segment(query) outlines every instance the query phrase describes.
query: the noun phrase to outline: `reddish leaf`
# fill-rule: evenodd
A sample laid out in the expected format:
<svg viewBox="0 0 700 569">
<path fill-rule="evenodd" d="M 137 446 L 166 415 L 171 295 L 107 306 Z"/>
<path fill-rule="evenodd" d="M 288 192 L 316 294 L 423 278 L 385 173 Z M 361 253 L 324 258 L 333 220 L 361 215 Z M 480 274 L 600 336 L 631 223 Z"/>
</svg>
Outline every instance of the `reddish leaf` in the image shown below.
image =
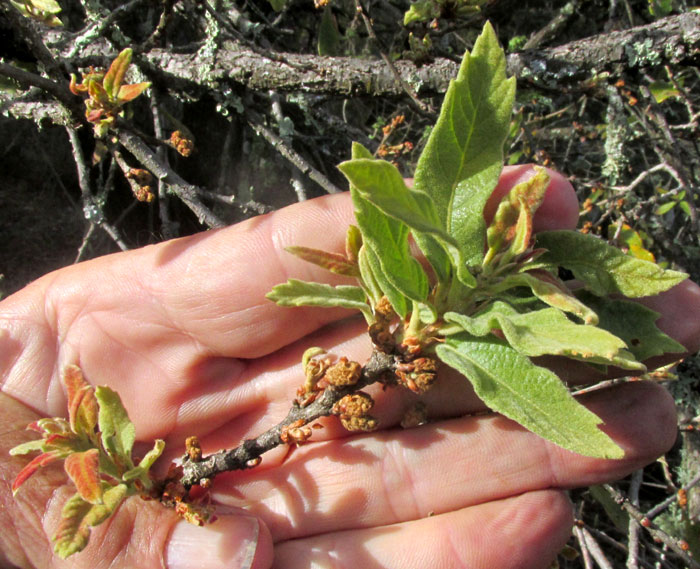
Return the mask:
<svg viewBox="0 0 700 569">
<path fill-rule="evenodd" d="M 319 266 L 334 273 L 349 276 L 359 276 L 359 270 L 357 265 L 348 261 L 346 257 L 340 254 L 327 252 L 311 248 L 296 246 L 286 247 L 286 251 L 304 260 Z"/>
<path fill-rule="evenodd" d="M 13 483 L 12 488 L 13 493 L 16 493 L 23 483 L 40 468 L 62 458 L 62 453 L 52 451 L 50 452 L 44 453 L 36 457 L 25 466 L 18 474 Z"/>
<path fill-rule="evenodd" d="M 70 425 L 73 432 L 80 434 L 86 434 L 92 432 L 97 423 L 98 415 L 98 406 L 93 387 L 85 380 L 81 370 L 77 365 L 69 365 L 64 369 L 63 382 L 66 387 L 67 391 Z"/>
<path fill-rule="evenodd" d="M 115 100 L 120 90 L 123 79 L 131 62 L 132 51 L 129 47 L 120 53 L 111 64 L 109 69 L 106 74 L 103 81 L 103 87 L 111 99 Z"/>
<path fill-rule="evenodd" d="M 94 504 L 101 503 L 102 497 L 102 491 L 99 467 L 99 451 L 95 448 L 88 451 L 70 454 L 65 460 L 64 466 L 67 473 L 75 485 L 81 497 L 87 502 Z"/>
<path fill-rule="evenodd" d="M 118 103 L 122 104 L 130 101 L 136 98 L 148 88 L 150 87 L 151 83 L 149 82 L 144 82 L 142 83 L 125 85 L 120 88 L 117 94 L 116 99 Z"/>
</svg>

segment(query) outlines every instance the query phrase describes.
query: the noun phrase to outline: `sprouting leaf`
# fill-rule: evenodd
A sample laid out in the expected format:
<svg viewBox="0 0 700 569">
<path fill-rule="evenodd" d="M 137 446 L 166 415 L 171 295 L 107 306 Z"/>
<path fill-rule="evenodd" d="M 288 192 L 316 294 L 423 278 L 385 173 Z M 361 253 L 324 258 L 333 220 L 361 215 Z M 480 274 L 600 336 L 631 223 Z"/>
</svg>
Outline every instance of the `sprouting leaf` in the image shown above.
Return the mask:
<svg viewBox="0 0 700 569">
<path fill-rule="evenodd" d="M 473 385 L 478 396 L 493 410 L 502 414 L 542 437 L 564 448 L 586 456 L 605 458 L 621 458 L 625 453 L 597 426 L 602 423 L 601 419 L 576 401 L 554 373 L 532 363 L 529 359 L 501 341 L 494 338 L 474 338 L 464 333 L 446 338 L 445 343 L 437 346 L 436 353 L 441 360 L 466 376 Z"/>
<path fill-rule="evenodd" d="M 22 469 L 18 474 L 13 483 L 12 489 L 14 495 L 24 482 L 41 468 L 65 457 L 65 454 L 55 451 L 49 451 L 37 456 L 26 465 Z"/>
<path fill-rule="evenodd" d="M 620 293 L 628 297 L 639 297 L 655 295 L 671 288 L 687 278 L 686 274 L 671 270 L 665 270 L 653 263 L 626 255 L 618 249 L 591 235 L 568 231 L 546 231 L 538 234 L 536 238 L 537 245 L 549 250 L 540 258 L 543 262 L 564 267 L 572 271 L 576 278 L 584 282 L 591 291 L 600 296 L 616 293 Z"/>
<path fill-rule="evenodd" d="M 559 309 L 549 308 L 520 314 L 506 303 L 497 301 L 483 312 L 472 318 L 460 314 L 450 313 L 445 314 L 445 321 L 459 324 L 469 333 L 476 336 L 484 336 L 495 330 L 500 330 L 513 348 L 526 356 L 533 357 L 544 355 L 560 355 L 592 363 L 617 366 L 627 369 L 646 370 L 645 366 L 637 361 L 632 353 L 628 351 L 624 341 L 610 332 L 595 326 L 577 324 L 571 321 Z"/>
<path fill-rule="evenodd" d="M 339 49 L 341 36 L 338 30 L 336 21 L 331 9 L 330 5 L 326 5 L 323 11 L 319 27 L 317 49 L 319 56 L 335 56 L 339 54 Z"/>
<path fill-rule="evenodd" d="M 18 456 L 27 454 L 33 452 L 40 451 L 44 451 L 45 440 L 39 439 L 22 443 L 10 449 L 9 454 L 12 456 Z"/>
<path fill-rule="evenodd" d="M 350 225 L 347 231 L 345 249 L 347 260 L 352 263 L 356 263 L 359 257 L 359 252 L 362 245 L 362 235 L 358 227 L 354 225 Z"/>
<path fill-rule="evenodd" d="M 558 278 L 544 270 L 536 269 L 524 273 L 512 275 L 503 279 L 499 290 L 504 290 L 516 286 L 528 286 L 536 297 L 550 306 L 575 315 L 582 319 L 585 323 L 594 325 L 598 322 L 598 318 L 594 311 L 577 299 L 573 294 Z"/>
<path fill-rule="evenodd" d="M 380 292 L 379 298 L 386 296 L 394 310 L 397 314 L 403 318 L 407 315 L 409 303 L 407 297 L 394 286 L 387 276 L 382 266 L 378 256 L 373 250 L 364 244 L 360 254 L 364 257 L 366 267 L 370 270 L 372 277 Z"/>
<path fill-rule="evenodd" d="M 360 196 L 374 205 L 385 215 L 400 221 L 413 230 L 417 240 L 420 234 L 426 234 L 439 242 L 441 246 L 448 254 L 459 278 L 464 284 L 471 285 L 475 283 L 473 276 L 469 273 L 454 240 L 447 234 L 438 217 L 431 198 L 425 193 L 407 187 L 398 169 L 391 163 L 381 160 L 362 158 L 341 163 L 339 167 Z M 431 258 L 432 249 L 422 249 L 432 266 L 443 264 L 443 259 L 435 260 Z"/>
<path fill-rule="evenodd" d="M 91 528 L 96 526 L 107 520 L 126 497 L 128 493 L 127 485 L 121 484 L 105 491 L 103 497 L 103 504 L 92 505 L 81 498 L 80 494 L 76 494 L 67 501 L 62 510 L 62 518 L 55 535 L 53 536 L 54 550 L 58 556 L 64 559 L 73 554 L 82 551 L 88 543 Z"/>
<path fill-rule="evenodd" d="M 265 297 L 282 306 L 302 306 L 339 307 L 360 310 L 369 321 L 372 317 L 371 310 L 367 303 L 365 293 L 360 287 L 344 285 L 334 286 L 318 283 L 301 281 L 296 279 L 289 279 L 287 283 L 276 285 Z"/>
<path fill-rule="evenodd" d="M 404 222 L 386 215 L 361 195 L 353 185 L 350 190 L 355 210 L 356 219 L 363 236 L 363 245 L 372 250 L 378 261 L 384 278 L 390 282 L 393 287 L 409 298 L 422 302 L 427 296 L 429 286 L 427 276 L 418 262 L 410 253 L 408 240 L 409 230 Z M 375 278 L 380 279 L 382 275 L 377 275 L 375 266 Z"/>
<path fill-rule="evenodd" d="M 599 297 L 587 291 L 583 290 L 576 293 L 579 299 L 596 311 L 599 317 L 599 327 L 609 331 L 624 340 L 638 361 L 643 361 L 651 357 L 669 353 L 684 353 L 686 348 L 658 329 L 656 322 L 660 315 L 656 312 L 641 304 L 627 300 Z"/>
<path fill-rule="evenodd" d="M 523 253 L 529 246 L 532 233 L 534 214 L 543 201 L 549 181 L 549 177 L 543 168 L 537 168 L 534 176 L 527 180 L 514 186 L 511 190 L 500 202 L 495 215 L 486 233 L 488 250 L 483 262 L 486 264 L 497 254 L 503 250 L 509 249 L 509 258 Z"/>
<path fill-rule="evenodd" d="M 64 25 L 57 16 L 62 10 L 59 4 L 54 0 L 10 0 L 10 3 L 21 13 L 26 17 L 29 17 L 42 22 L 52 27 Z"/>
<path fill-rule="evenodd" d="M 311 248 L 298 246 L 291 246 L 284 249 L 288 252 L 306 261 L 321 267 L 333 273 L 349 276 L 359 276 L 359 270 L 356 264 L 352 263 L 343 255 Z"/>
<path fill-rule="evenodd" d="M 369 298 L 373 307 L 377 304 L 384 294 L 375 276 L 372 266 L 373 258 L 371 260 L 367 247 L 363 245 L 360 249 L 358 256 L 358 266 L 360 270 L 362 287 Z"/>
<path fill-rule="evenodd" d="M 401 314 L 406 304 L 405 300 L 399 300 L 398 296 L 402 296 L 418 301 L 426 300 L 429 288 L 428 279 L 423 269 L 410 252 L 408 240 L 409 228 L 403 221 L 387 215 L 368 199 L 366 195 L 351 181 L 350 191 L 355 210 L 355 216 L 362 235 L 363 246 L 373 253 L 366 258 L 371 264 L 375 279 L 392 304 L 396 301 L 400 304 L 394 307 L 397 313 Z M 384 164 L 393 168 L 389 163 L 367 157 L 369 151 L 356 142 L 352 147 L 353 159 L 382 164 L 381 169 L 385 169 Z M 394 183 L 403 187 L 408 191 L 400 174 L 396 171 L 391 177 Z"/>
<path fill-rule="evenodd" d="M 113 60 L 103 80 L 102 85 L 111 100 L 116 100 L 120 90 L 125 75 L 130 65 L 133 51 L 131 48 L 126 48 Z"/>
<path fill-rule="evenodd" d="M 141 460 L 138 465 L 124 473 L 122 476 L 122 480 L 126 482 L 147 476 L 149 470 L 153 464 L 161 455 L 165 447 L 165 443 L 162 439 L 157 439 L 154 444 L 154 446 Z"/>
<path fill-rule="evenodd" d="M 116 96 L 116 102 L 122 104 L 133 100 L 151 86 L 151 82 L 142 82 L 142 83 L 123 85 L 119 89 Z"/>
<path fill-rule="evenodd" d="M 84 378 L 81 369 L 76 365 L 67 365 L 63 372 L 63 382 L 66 387 L 67 393 L 69 418 L 71 430 L 77 434 L 92 434 L 97 423 L 98 419 L 98 404 L 94 393 L 94 389 Z"/>
<path fill-rule="evenodd" d="M 503 146 L 510 127 L 510 118 L 515 92 L 515 78 L 506 79 L 505 57 L 491 25 L 487 23 L 475 44 L 471 54 L 465 53 L 457 78 L 450 84 L 437 122 L 420 157 L 415 171 L 414 188 L 431 196 L 441 225 L 456 241 L 468 265 L 480 264 L 484 251 L 486 226 L 483 217 L 483 209 L 497 182 L 503 165 Z"/>
<path fill-rule="evenodd" d="M 102 490 L 99 465 L 100 458 L 98 449 L 94 448 L 83 452 L 70 454 L 65 458 L 64 468 L 76 487 L 81 498 L 91 504 L 99 504 L 102 500 Z"/>
<path fill-rule="evenodd" d="M 131 453 L 135 439 L 135 427 L 129 418 L 118 393 L 105 386 L 98 386 L 95 391 L 99 406 L 98 423 L 103 445 L 113 458 L 121 462 L 128 468 L 132 468 Z"/>
</svg>

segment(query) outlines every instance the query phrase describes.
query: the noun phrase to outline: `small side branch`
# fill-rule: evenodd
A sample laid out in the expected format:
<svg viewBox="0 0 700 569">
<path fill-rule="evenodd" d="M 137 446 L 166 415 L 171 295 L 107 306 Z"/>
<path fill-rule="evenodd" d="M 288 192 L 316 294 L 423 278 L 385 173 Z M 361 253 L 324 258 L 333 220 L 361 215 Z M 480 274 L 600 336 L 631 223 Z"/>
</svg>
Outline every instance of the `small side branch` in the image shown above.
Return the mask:
<svg viewBox="0 0 700 569">
<path fill-rule="evenodd" d="M 188 488 L 205 480 L 209 480 L 222 472 L 247 469 L 259 463 L 258 459 L 266 452 L 282 444 L 282 435 L 284 428 L 294 424 L 305 425 L 315 420 L 332 414 L 333 406 L 344 397 L 374 383 L 382 380 L 394 371 L 396 364 L 394 356 L 375 350 L 363 370 L 359 382 L 355 385 L 343 387 L 328 386 L 317 399 L 305 406 L 295 403 L 283 421 L 254 439 L 248 439 L 235 449 L 220 451 L 197 462 L 186 459 L 183 465 L 183 475 L 181 482 Z"/>
</svg>

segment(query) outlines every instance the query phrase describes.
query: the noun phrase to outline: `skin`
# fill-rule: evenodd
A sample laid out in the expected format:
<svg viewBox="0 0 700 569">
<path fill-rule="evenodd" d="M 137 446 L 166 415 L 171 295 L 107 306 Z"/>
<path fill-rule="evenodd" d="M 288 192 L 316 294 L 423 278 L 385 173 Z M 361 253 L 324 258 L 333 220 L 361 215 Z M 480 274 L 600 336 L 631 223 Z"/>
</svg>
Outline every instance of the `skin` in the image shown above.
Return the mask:
<svg viewBox="0 0 700 569">
<path fill-rule="evenodd" d="M 231 227 L 97 259 L 53 272 L 0 303 L 0 567 L 169 567 L 175 556 L 166 546 L 181 526 L 173 512 L 151 502 L 130 499 L 109 523 L 94 529 L 88 549 L 64 562 L 52 555 L 51 541 L 63 503 L 74 491 L 59 466 L 45 468 L 29 480 L 13 499 L 8 485 L 28 459 L 6 455 L 9 448 L 31 437 L 22 428 L 39 416 L 66 416 L 66 401 L 59 373 L 66 364 L 79 363 L 90 383 L 110 386 L 120 393 L 145 449 L 155 437 L 167 440 L 166 459 L 181 456 L 185 437 L 197 433 L 206 453 L 233 446 L 282 420 L 302 379 L 300 361 L 304 349 L 315 345 L 362 362 L 371 351 L 363 321 L 342 310 L 279 307 L 263 298 L 272 286 L 289 278 L 338 283 L 343 281 L 282 251 L 285 246 L 302 245 L 342 252 L 346 226 L 354 220 L 348 195 L 333 195 L 299 204 Z M 332 419 L 322 421 L 311 442 L 297 449 L 275 448 L 255 470 L 218 476 L 211 496 L 223 507 L 220 520 L 207 529 L 222 536 L 221 567 L 278 567 L 453 568 L 546 568 L 570 535 L 573 514 L 564 490 L 614 480 L 642 467 L 670 448 L 677 436 L 672 398 L 658 385 L 642 382 L 591 393 L 581 400 L 605 421 L 604 429 L 627 452 L 623 460 L 611 461 L 581 457 L 550 444 L 498 415 L 463 416 L 484 409 L 460 376 L 446 373 L 426 398 L 433 423 L 406 431 L 395 426 L 416 396 L 400 390 L 372 391 L 383 429 L 369 434 L 350 435 Z M 659 325 L 691 352 L 700 348 L 700 288 L 686 281 L 669 292 L 645 301 L 662 314 Z M 535 217 L 536 230 L 574 228 L 578 212 L 574 190 L 561 175 L 553 173 L 545 202 Z M 507 168 L 485 212 L 492 216 L 498 196 L 532 174 L 528 167 Z M 582 369 L 569 365 L 559 369 L 566 379 L 589 381 Z M 250 536 L 258 536 L 252 546 L 235 547 Z"/>
</svg>

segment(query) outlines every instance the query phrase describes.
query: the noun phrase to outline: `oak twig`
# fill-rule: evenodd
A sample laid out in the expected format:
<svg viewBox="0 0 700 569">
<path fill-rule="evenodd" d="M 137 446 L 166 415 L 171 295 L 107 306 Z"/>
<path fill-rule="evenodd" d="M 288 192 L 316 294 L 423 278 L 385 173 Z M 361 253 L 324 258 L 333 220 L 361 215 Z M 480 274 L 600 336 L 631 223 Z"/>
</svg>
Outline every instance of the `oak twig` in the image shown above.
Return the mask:
<svg viewBox="0 0 700 569">
<path fill-rule="evenodd" d="M 319 418 L 331 415 L 334 404 L 345 396 L 371 384 L 381 381 L 392 374 L 397 364 L 394 356 L 375 350 L 367 363 L 363 368 L 360 380 L 355 385 L 340 387 L 329 386 L 310 404 L 301 407 L 296 401 L 283 421 L 255 438 L 246 440 L 236 448 L 229 450 L 223 450 L 204 458 L 200 461 L 194 462 L 186 458 L 183 464 L 183 474 L 181 481 L 187 488 L 200 483 L 205 479 L 210 479 L 222 472 L 247 469 L 257 464 L 261 455 L 283 443 L 281 436 L 284 428 L 294 423 L 305 425 Z"/>
</svg>

